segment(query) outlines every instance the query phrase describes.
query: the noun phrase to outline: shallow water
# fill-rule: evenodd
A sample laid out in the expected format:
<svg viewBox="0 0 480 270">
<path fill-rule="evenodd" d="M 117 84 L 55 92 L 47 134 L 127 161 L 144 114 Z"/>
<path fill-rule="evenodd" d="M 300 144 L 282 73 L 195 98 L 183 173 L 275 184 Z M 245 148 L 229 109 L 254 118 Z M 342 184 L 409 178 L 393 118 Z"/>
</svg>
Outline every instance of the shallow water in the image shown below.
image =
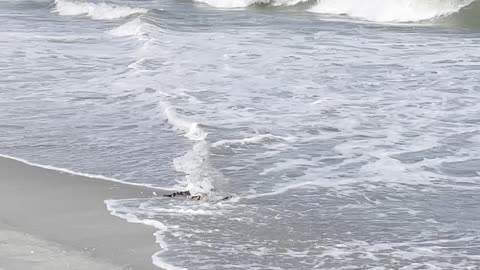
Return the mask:
<svg viewBox="0 0 480 270">
<path fill-rule="evenodd" d="M 146 1 L 84 2 L 60 0 L 54 3 L 46 1 L 1 1 L 0 77 L 0 153 L 85 173 L 99 174 L 125 181 L 208 194 L 208 201 L 197 202 L 166 199 L 107 201 L 110 211 L 133 222 L 147 223 L 158 228 L 159 251 L 153 263 L 165 268 L 219 269 L 476 269 L 480 263 L 480 210 L 477 205 L 480 174 L 480 33 L 474 25 L 458 19 L 476 13 L 478 2 L 462 1 L 429 1 L 371 1 L 360 6 L 353 1 L 275 1 L 257 6 L 253 1 L 203 1 Z M 231 201 L 217 201 L 226 194 L 235 196 Z"/>
</svg>

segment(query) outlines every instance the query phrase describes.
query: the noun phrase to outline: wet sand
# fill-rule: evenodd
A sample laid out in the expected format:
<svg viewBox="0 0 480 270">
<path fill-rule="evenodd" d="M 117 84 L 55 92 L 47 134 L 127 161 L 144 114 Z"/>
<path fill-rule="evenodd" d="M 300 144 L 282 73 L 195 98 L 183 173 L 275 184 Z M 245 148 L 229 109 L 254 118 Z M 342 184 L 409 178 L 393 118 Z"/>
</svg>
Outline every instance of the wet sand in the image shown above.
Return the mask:
<svg viewBox="0 0 480 270">
<path fill-rule="evenodd" d="M 104 202 L 107 199 L 139 198 L 153 196 L 153 190 L 145 187 L 134 186 L 98 179 L 79 176 L 33 166 L 14 160 L 0 157 L 0 270 L 16 270 L 33 269 L 44 270 L 67 269 L 125 269 L 140 270 L 160 269 L 152 264 L 151 256 L 161 248 L 155 243 L 154 228 L 140 224 L 133 224 L 110 214 Z"/>
</svg>

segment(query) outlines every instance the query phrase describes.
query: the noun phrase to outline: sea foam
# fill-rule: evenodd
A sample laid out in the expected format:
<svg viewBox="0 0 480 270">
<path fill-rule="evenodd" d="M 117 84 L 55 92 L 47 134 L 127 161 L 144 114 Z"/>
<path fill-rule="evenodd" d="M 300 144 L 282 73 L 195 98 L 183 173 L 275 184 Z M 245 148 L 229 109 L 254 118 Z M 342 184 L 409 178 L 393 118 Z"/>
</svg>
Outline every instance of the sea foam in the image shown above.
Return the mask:
<svg viewBox="0 0 480 270">
<path fill-rule="evenodd" d="M 122 18 L 127 17 L 134 14 L 139 14 L 146 13 L 148 9 L 140 8 L 135 8 L 123 6 L 112 5 L 105 3 L 101 3 L 81 2 L 61 0 L 55 0 L 55 12 L 61 15 L 66 16 L 81 16 L 79 15 L 87 16 L 95 20 L 110 20 Z"/>
<path fill-rule="evenodd" d="M 160 245 L 161 250 L 154 254 L 152 257 L 153 264 L 164 269 L 169 270 L 186 270 L 185 268 L 177 267 L 161 259 L 160 256 L 163 253 L 169 251 L 168 244 L 164 240 L 164 234 L 168 231 L 169 227 L 159 221 L 151 219 L 141 219 L 136 216 L 131 210 L 122 205 L 122 201 L 123 202 L 127 200 L 105 200 L 104 202 L 112 215 L 122 218 L 126 220 L 131 223 L 143 224 L 154 227 L 159 230 L 155 233 L 156 243 Z"/>
<path fill-rule="evenodd" d="M 201 2 L 208 4 L 208 5 L 220 8 L 240 8 L 258 4 L 268 4 L 274 6 L 291 6 L 304 2 L 309 1 L 307 0 L 196 0 L 194 1 Z"/>
<path fill-rule="evenodd" d="M 185 136 L 191 140 L 195 141 L 199 141 L 203 140 L 207 137 L 207 133 L 201 128 L 197 122 L 192 121 L 184 116 L 178 113 L 176 108 L 172 106 L 168 106 L 164 111 L 166 117 L 168 122 L 177 130 L 184 132 Z"/>
<path fill-rule="evenodd" d="M 140 186 L 166 191 L 175 190 L 173 189 L 165 188 L 161 188 L 154 185 L 153 184 L 137 183 L 123 181 L 118 179 L 106 176 L 96 174 L 84 173 L 79 172 L 65 168 L 58 167 L 49 165 L 45 165 L 34 163 L 24 159 L 11 156 L 7 155 L 0 154 L 0 157 L 17 161 L 31 166 L 49 170 L 75 175 L 87 178 L 98 179 L 129 185 Z"/>
<path fill-rule="evenodd" d="M 455 1 L 435 0 L 368 0 L 364 1 L 352 0 L 319 0 L 317 4 L 310 9 L 311 12 L 327 14 L 342 15 L 347 15 L 353 17 L 379 22 L 414 22 L 427 20 L 442 16 L 445 16 L 457 12 L 474 1 L 472 0 L 459 0 Z"/>
<path fill-rule="evenodd" d="M 288 138 L 277 136 L 270 134 L 259 134 L 252 137 L 245 138 L 241 139 L 221 140 L 214 143 L 212 143 L 212 147 L 221 147 L 235 145 L 243 145 L 254 144 L 258 144 L 266 140 L 275 140 L 273 141 L 282 140 L 287 140 Z"/>
<path fill-rule="evenodd" d="M 161 103 L 167 122 L 171 124 L 173 129 L 183 134 L 185 137 L 194 142 L 192 148 L 183 155 L 174 159 L 173 163 L 175 170 L 185 175 L 183 179 L 177 181 L 183 189 L 187 190 L 194 195 L 198 194 L 207 195 L 212 199 L 216 199 L 215 190 L 215 184 L 223 180 L 220 174 L 210 165 L 210 144 L 206 139 L 208 134 L 199 123 L 194 121 L 182 113 L 180 108 L 172 106 L 167 103 Z"/>
</svg>

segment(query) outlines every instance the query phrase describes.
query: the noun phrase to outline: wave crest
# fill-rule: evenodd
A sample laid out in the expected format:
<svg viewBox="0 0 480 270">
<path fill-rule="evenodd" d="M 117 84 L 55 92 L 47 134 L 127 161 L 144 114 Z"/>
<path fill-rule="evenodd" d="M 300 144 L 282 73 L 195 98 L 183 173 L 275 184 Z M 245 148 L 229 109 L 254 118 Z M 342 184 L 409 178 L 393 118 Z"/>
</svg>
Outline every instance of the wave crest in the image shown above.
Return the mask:
<svg viewBox="0 0 480 270">
<path fill-rule="evenodd" d="M 193 0 L 197 2 L 202 2 L 211 6 L 221 8 L 241 8 L 250 6 L 255 5 L 261 5 L 284 6 L 293 6 L 310 0 Z"/>
<path fill-rule="evenodd" d="M 317 4 L 309 10 L 312 12 L 337 15 L 346 15 L 367 20 L 379 22 L 415 22 L 428 20 L 452 14 L 471 4 L 475 0 L 366 0 L 362 1 L 354 0 L 319 0 Z"/>
<path fill-rule="evenodd" d="M 77 16 L 84 15 L 96 20 L 110 20 L 122 18 L 127 17 L 134 14 L 139 14 L 146 13 L 148 9 L 138 8 L 133 8 L 124 6 L 120 6 L 112 5 L 104 3 L 99 3 L 81 2 L 61 0 L 55 0 L 55 12 L 61 15 L 66 16 Z"/>
<path fill-rule="evenodd" d="M 145 35 L 144 34 L 148 31 L 144 30 L 150 25 L 141 20 L 140 18 L 135 18 L 135 19 L 119 26 L 109 31 L 110 34 L 117 37 L 139 36 Z"/>
<path fill-rule="evenodd" d="M 440 18 L 439 22 L 444 22 L 448 24 L 452 24 L 467 27 L 471 27 L 475 28 L 480 27 L 480 1 L 477 0 L 469 5 L 464 7 L 458 12 L 444 18 Z"/>
</svg>

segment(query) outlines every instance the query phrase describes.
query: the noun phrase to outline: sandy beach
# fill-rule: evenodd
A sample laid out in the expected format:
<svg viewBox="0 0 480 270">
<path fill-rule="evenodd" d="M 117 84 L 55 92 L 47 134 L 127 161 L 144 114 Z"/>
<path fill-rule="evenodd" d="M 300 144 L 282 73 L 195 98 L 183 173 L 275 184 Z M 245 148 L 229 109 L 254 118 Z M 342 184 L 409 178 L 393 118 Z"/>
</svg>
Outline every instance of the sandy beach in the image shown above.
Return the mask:
<svg viewBox="0 0 480 270">
<path fill-rule="evenodd" d="M 110 214 L 103 201 L 107 199 L 138 198 L 153 196 L 153 190 L 144 187 L 134 186 L 98 179 L 84 177 L 33 166 L 7 158 L 0 158 L 0 270 L 22 270 L 29 269 L 44 270 L 67 269 L 139 269 L 144 270 L 159 269 L 152 264 L 151 256 L 161 248 L 155 243 L 154 228 L 139 224 L 132 224 Z"/>
</svg>

